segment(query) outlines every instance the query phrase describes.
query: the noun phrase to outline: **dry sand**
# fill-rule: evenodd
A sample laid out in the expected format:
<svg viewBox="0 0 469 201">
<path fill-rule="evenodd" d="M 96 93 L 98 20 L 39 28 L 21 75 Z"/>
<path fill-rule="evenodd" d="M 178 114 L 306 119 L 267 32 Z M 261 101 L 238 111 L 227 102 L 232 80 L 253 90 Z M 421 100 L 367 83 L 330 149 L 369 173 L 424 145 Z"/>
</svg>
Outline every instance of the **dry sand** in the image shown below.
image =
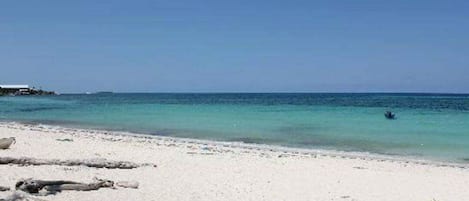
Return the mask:
<svg viewBox="0 0 469 201">
<path fill-rule="evenodd" d="M 382 157 L 360 156 L 336 153 L 247 145 L 239 143 L 225 143 L 161 137 L 142 136 L 138 137 L 115 132 L 84 130 L 36 125 L 27 125 L 15 123 L 0 123 L 0 138 L 9 137 L 16 137 L 17 143 L 7 150 L 0 150 L 0 157 L 28 157 L 56 159 L 79 159 L 102 158 L 143 163 L 154 163 L 158 167 L 143 167 L 129 170 L 113 169 L 100 169 L 85 167 L 0 165 L 0 186 L 14 187 L 15 182 L 22 178 L 47 179 L 62 179 L 89 182 L 95 177 L 117 181 L 123 180 L 140 182 L 139 189 L 103 189 L 87 192 L 64 192 L 53 195 L 36 197 L 45 200 L 169 200 L 285 200 L 352 201 L 458 201 L 469 200 L 469 170 L 467 166 L 461 165 L 413 161 L 405 159 L 390 159 Z M 0 193 L 0 199 L 12 194 L 12 191 Z"/>
</svg>

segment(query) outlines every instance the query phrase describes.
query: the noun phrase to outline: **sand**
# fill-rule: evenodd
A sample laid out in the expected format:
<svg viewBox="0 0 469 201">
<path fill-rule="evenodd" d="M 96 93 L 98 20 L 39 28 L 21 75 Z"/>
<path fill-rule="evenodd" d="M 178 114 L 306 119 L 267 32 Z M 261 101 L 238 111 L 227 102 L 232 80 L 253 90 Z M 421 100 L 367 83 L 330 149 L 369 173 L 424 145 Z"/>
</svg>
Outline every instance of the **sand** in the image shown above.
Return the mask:
<svg viewBox="0 0 469 201">
<path fill-rule="evenodd" d="M 46 196 L 36 196 L 43 200 L 185 200 L 299 200 L 378 201 L 460 201 L 469 199 L 469 168 L 465 165 L 403 159 L 309 150 L 293 149 L 232 143 L 215 142 L 140 135 L 135 136 L 118 132 L 87 130 L 0 122 L 0 138 L 9 137 L 16 137 L 17 143 L 7 150 L 0 150 L 0 157 L 31 157 L 47 159 L 80 159 L 101 158 L 142 163 L 155 163 L 157 167 L 146 166 L 134 169 L 100 169 L 85 167 L 0 165 L 0 186 L 13 187 L 20 178 L 48 179 L 64 179 L 90 183 L 94 177 L 116 181 L 139 181 L 139 189 L 116 188 L 85 192 L 70 191 Z M 9 196 L 14 191 L 0 192 L 0 199 Z"/>
</svg>

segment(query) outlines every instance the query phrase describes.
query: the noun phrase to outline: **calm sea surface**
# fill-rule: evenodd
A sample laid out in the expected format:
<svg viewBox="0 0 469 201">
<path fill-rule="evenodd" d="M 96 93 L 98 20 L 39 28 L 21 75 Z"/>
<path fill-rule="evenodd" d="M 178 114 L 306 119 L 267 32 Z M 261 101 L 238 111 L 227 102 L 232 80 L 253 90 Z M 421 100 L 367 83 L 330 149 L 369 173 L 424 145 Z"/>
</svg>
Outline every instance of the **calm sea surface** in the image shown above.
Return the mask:
<svg viewBox="0 0 469 201">
<path fill-rule="evenodd" d="M 33 122 L 78 127 L 118 130 L 168 136 L 265 144 L 307 148 L 365 152 L 394 155 L 401 155 L 422 158 L 458 162 L 469 162 L 469 95 L 415 94 L 94 94 L 90 95 L 72 95 L 24 97 L 0 97 L 0 120 L 7 121 Z M 391 110 L 397 114 L 397 120 L 386 120 L 383 114 L 386 110 Z"/>
</svg>

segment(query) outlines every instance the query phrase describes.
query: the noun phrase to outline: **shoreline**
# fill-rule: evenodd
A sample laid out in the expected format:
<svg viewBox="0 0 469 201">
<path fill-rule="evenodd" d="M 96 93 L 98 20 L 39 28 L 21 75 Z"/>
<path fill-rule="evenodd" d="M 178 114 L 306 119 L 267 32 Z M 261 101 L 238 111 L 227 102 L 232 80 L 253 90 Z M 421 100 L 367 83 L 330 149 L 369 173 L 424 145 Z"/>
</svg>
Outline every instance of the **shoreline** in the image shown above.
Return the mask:
<svg viewBox="0 0 469 201">
<path fill-rule="evenodd" d="M 15 183 L 28 178 L 40 180 L 67 180 L 83 183 L 91 183 L 95 178 L 116 181 L 127 181 L 139 184 L 137 189 L 121 188 L 107 188 L 91 191 L 63 191 L 52 195 L 42 196 L 31 194 L 33 200 L 113 201 L 118 200 L 166 200 L 170 201 L 189 200 L 297 200 L 370 201 L 459 200 L 469 196 L 469 192 L 466 188 L 469 183 L 469 168 L 455 164 L 448 164 L 423 161 L 412 161 L 387 157 L 355 156 L 349 153 L 341 153 L 317 150 L 297 149 L 263 145 L 178 138 L 96 130 L 89 130 L 43 125 L 32 125 L 0 122 L 0 138 L 15 137 L 17 142 L 8 149 L 0 150 L 0 157 L 21 159 L 25 157 L 40 161 L 92 161 L 96 160 L 117 161 L 134 164 L 152 164 L 148 166 L 144 165 L 131 169 L 114 169 L 85 166 L 66 166 L 61 163 L 53 163 L 37 165 L 0 164 L 0 186 L 12 189 L 0 193 L 0 200 L 16 194 Z"/>
<path fill-rule="evenodd" d="M 260 144 L 240 142 L 230 141 L 222 141 L 188 138 L 164 136 L 141 133 L 122 131 L 99 129 L 91 129 L 70 127 L 59 125 L 54 125 L 39 123 L 31 123 L 11 121 L 0 121 L 0 128 L 4 127 L 18 129 L 30 129 L 34 131 L 39 131 L 57 133 L 69 132 L 68 134 L 76 135 L 75 134 L 80 132 L 80 137 L 91 137 L 87 135 L 101 135 L 111 137 L 128 137 L 138 139 L 151 139 L 161 141 L 167 141 L 175 143 L 189 144 L 209 146 L 221 146 L 225 148 L 238 149 L 242 152 L 244 150 L 254 150 L 274 154 L 287 154 L 291 157 L 299 157 L 303 156 L 339 158 L 348 159 L 355 159 L 364 160 L 397 162 L 399 163 L 408 164 L 427 165 L 439 167 L 448 167 L 465 169 L 469 169 L 469 163 L 444 161 L 419 158 L 411 156 L 395 155 L 389 155 L 365 152 L 355 152 L 308 148 L 299 148 L 276 145 Z"/>
</svg>

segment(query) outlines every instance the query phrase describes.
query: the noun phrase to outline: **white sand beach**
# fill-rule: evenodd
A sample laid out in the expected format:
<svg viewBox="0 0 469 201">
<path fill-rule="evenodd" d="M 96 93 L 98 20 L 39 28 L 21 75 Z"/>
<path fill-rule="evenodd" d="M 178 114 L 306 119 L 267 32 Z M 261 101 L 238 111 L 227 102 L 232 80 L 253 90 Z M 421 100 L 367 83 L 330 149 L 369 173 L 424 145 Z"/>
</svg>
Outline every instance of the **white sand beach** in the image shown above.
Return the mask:
<svg viewBox="0 0 469 201">
<path fill-rule="evenodd" d="M 83 159 L 104 158 L 110 160 L 157 164 L 157 167 L 147 166 L 131 169 L 102 169 L 80 166 L 41 165 L 37 166 L 0 165 L 0 185 L 12 188 L 19 179 L 28 178 L 47 180 L 70 180 L 82 182 L 91 182 L 94 177 L 116 181 L 138 181 L 139 189 L 119 188 L 113 189 L 105 188 L 94 191 L 66 191 L 53 195 L 33 197 L 43 200 L 166 200 L 263 200 L 374 201 L 457 201 L 469 199 L 469 170 L 467 166 L 461 165 L 370 157 L 314 151 L 274 148 L 236 143 L 225 143 L 160 137 L 123 135 L 117 132 L 85 130 L 14 123 L 0 123 L 0 138 L 15 137 L 17 142 L 10 149 L 0 150 L 0 157 L 31 157 L 41 159 Z M 5 198 L 13 193 L 13 191 L 0 192 L 0 199 Z"/>
</svg>

